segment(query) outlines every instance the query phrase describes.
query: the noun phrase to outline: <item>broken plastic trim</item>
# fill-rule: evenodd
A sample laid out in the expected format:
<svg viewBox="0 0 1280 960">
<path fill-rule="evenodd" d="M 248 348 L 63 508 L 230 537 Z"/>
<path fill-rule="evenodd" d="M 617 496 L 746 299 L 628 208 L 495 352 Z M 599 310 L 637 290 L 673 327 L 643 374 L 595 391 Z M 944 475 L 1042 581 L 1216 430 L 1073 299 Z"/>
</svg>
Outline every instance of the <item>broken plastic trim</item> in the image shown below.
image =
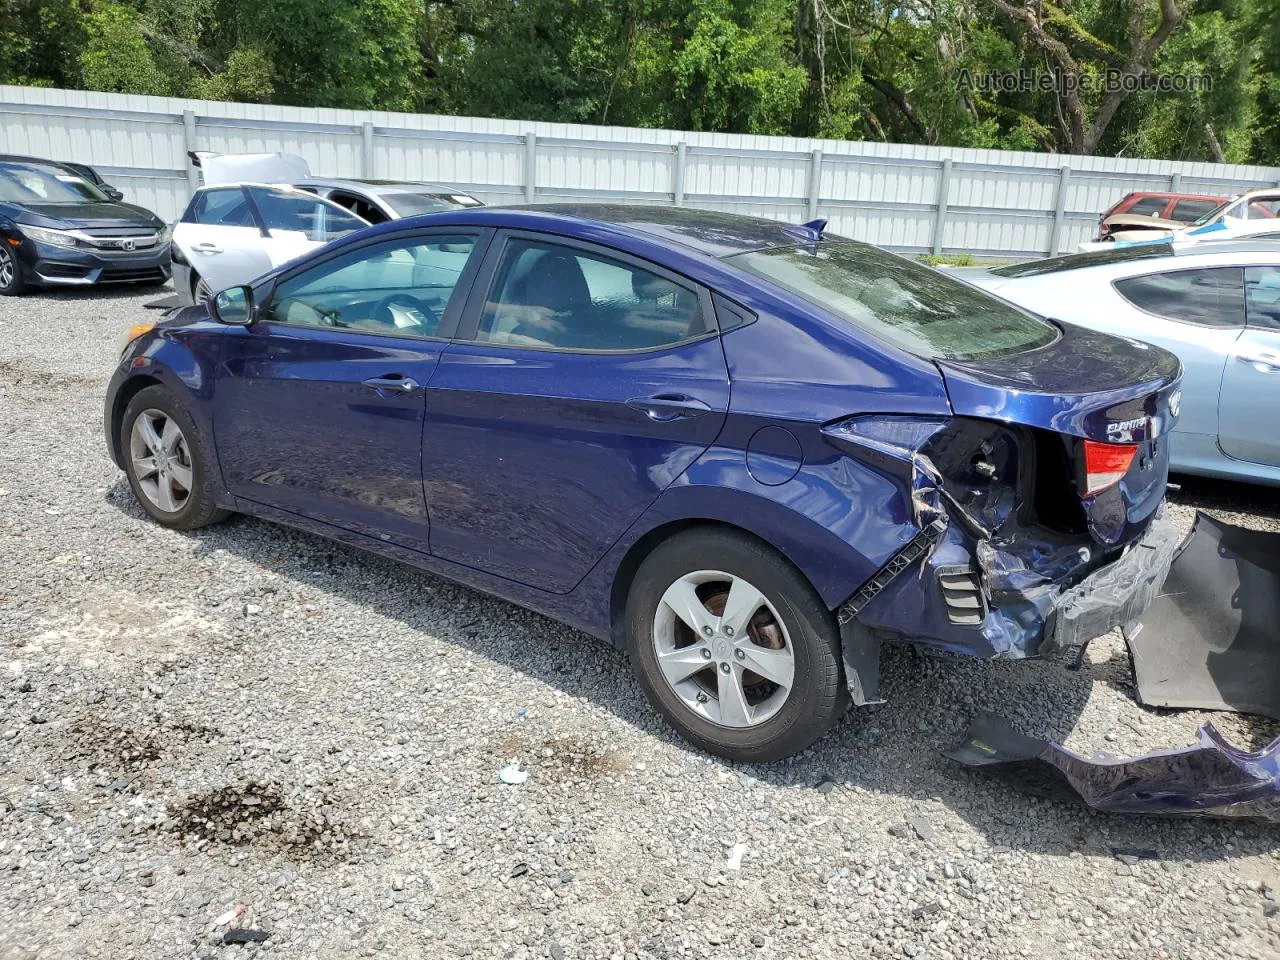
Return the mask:
<svg viewBox="0 0 1280 960">
<path fill-rule="evenodd" d="M 927 525 L 881 567 L 851 598 L 841 605 L 837 612 L 838 622 L 843 625 L 854 619 L 857 615 L 870 601 L 916 561 L 927 555 L 929 551 L 941 538 L 947 527 L 947 521 L 940 517 Z"/>
<path fill-rule="evenodd" d="M 985 713 L 975 718 L 962 742 L 945 754 L 965 766 L 999 768 L 1027 785 L 1074 796 L 1096 810 L 1109 813 L 1250 818 L 1280 823 L 1280 737 L 1258 752 L 1243 751 L 1228 744 L 1210 722 L 1200 728 L 1195 746 L 1149 753 L 1129 759 L 1101 755 L 1087 758 L 1058 744 L 1018 734 L 1004 719 Z"/>
</svg>

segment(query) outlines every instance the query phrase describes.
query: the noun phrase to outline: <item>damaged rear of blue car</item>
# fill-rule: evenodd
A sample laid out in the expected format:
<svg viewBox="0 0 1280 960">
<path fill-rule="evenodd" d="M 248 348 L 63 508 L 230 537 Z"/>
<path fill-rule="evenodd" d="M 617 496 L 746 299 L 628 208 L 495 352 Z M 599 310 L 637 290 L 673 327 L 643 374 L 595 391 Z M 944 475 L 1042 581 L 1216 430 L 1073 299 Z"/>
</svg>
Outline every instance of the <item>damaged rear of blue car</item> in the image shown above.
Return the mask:
<svg viewBox="0 0 1280 960">
<path fill-rule="evenodd" d="M 971 297 L 909 264 L 857 245 L 813 246 L 731 258 L 824 309 L 933 364 L 946 413 L 862 413 L 830 420 L 819 428 L 824 441 L 889 487 L 858 479 L 859 510 L 872 511 L 879 524 L 875 573 L 837 607 L 848 686 L 855 704 L 878 701 L 878 654 L 883 641 L 908 641 L 987 658 L 1049 657 L 1077 661 L 1088 641 L 1136 618 L 1164 583 L 1178 541 L 1163 512 L 1168 470 L 1168 433 L 1178 413 L 1180 364 L 1164 350 L 1019 313 L 1005 303 Z M 732 334 L 724 339 L 732 367 L 736 348 Z M 895 324 L 894 315 L 912 318 L 909 324 Z"/>
</svg>

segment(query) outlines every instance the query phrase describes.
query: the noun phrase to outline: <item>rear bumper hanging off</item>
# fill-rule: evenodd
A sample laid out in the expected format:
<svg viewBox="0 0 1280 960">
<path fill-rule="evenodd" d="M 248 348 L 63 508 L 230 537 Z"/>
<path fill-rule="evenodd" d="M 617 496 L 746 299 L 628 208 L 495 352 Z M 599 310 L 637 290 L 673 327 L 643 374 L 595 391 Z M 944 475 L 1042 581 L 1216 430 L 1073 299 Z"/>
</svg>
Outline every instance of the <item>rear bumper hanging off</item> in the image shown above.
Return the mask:
<svg viewBox="0 0 1280 960">
<path fill-rule="evenodd" d="M 1117 628 L 1130 626 L 1152 603 L 1162 588 L 1182 541 L 1171 519 L 1163 515 L 1154 520 L 1142 538 L 1130 546 L 1119 559 L 1089 575 L 1077 585 L 1059 594 L 1045 622 L 1044 638 L 1037 652 L 1040 657 L 1074 663 L 1079 663 L 1088 642 Z"/>
</svg>

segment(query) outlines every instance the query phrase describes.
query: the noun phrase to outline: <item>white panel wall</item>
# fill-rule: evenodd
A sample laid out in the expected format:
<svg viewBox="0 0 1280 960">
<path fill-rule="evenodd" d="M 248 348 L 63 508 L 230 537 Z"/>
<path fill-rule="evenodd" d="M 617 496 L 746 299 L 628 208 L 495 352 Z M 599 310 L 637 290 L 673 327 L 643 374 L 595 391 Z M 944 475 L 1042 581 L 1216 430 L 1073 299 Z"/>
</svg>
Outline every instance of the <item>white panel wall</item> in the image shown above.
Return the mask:
<svg viewBox="0 0 1280 960">
<path fill-rule="evenodd" d="M 817 214 L 829 219 L 831 231 L 913 254 L 932 250 L 1018 259 L 1070 250 L 1096 232 L 1098 214 L 1131 190 L 1171 190 L 1226 195 L 1280 182 L 1278 168 L 1071 156 L 873 143 L 256 105 L 0 86 L 0 151 L 90 163 L 135 202 L 174 219 L 189 199 L 187 151 L 298 153 L 321 175 L 433 181 L 454 185 L 492 204 L 581 200 L 673 204 L 728 211 L 795 222 Z"/>
</svg>

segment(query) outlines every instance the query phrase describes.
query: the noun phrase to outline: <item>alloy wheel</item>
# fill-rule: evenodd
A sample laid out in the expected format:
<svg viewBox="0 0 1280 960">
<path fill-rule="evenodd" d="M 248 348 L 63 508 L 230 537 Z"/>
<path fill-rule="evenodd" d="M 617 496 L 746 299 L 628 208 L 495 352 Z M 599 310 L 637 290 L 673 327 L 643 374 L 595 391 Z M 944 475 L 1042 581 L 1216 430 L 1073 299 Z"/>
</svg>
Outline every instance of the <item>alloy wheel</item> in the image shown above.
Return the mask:
<svg viewBox="0 0 1280 960">
<path fill-rule="evenodd" d="M 706 720 L 725 727 L 740 728 L 756 726 L 773 717 L 784 706 L 794 682 L 795 664 L 793 647 L 785 624 L 765 595 L 748 581 L 719 571 L 699 570 L 680 577 L 665 590 L 654 617 L 653 638 L 658 666 L 667 683 L 689 710 Z"/>
<path fill-rule="evenodd" d="M 7 289 L 13 282 L 15 277 L 16 265 L 12 253 L 4 245 L 0 245 L 0 288 Z"/>
<path fill-rule="evenodd" d="M 155 507 L 165 512 L 174 513 L 182 510 L 191 494 L 193 479 L 192 460 L 186 439 L 177 423 L 172 417 L 157 409 L 146 409 L 135 418 L 130 434 L 130 455 L 136 480 L 141 491 Z"/>
</svg>

